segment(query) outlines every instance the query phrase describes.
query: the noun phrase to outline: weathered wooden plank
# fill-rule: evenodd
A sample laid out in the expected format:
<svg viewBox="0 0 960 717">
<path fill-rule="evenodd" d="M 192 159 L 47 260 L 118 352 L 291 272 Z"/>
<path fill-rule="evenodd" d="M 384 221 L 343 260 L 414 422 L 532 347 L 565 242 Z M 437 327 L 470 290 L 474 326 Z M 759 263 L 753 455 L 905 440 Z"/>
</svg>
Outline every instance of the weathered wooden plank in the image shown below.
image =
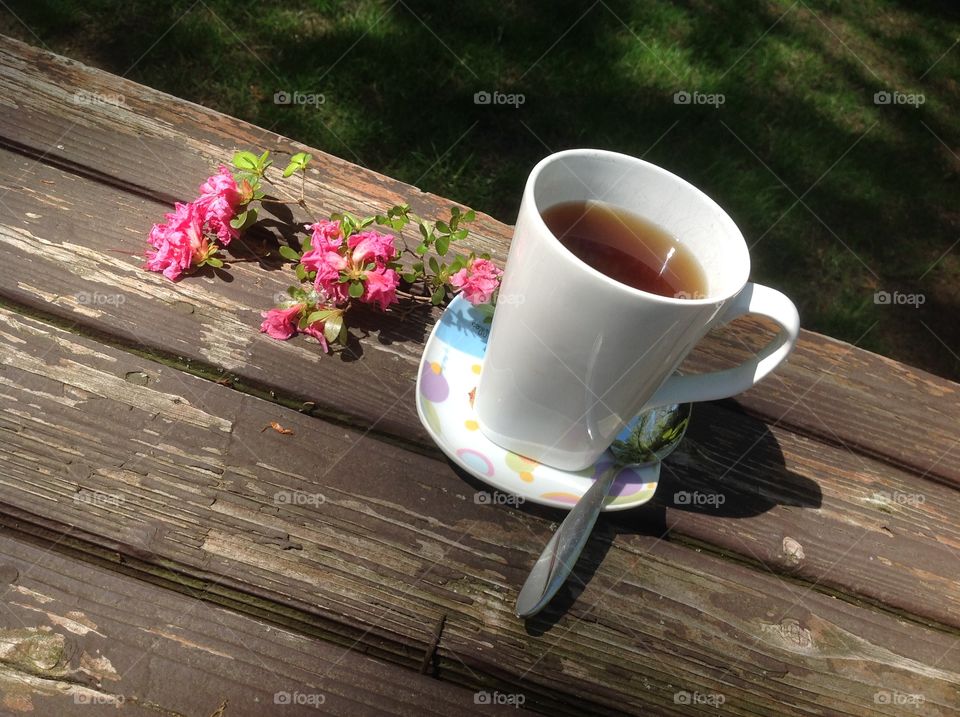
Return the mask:
<svg viewBox="0 0 960 717">
<path fill-rule="evenodd" d="M 474 692 L 262 622 L 193 598 L 63 556 L 54 550 L 17 539 L 7 532 L 0 535 L 0 589 L 4 608 L 0 613 L 0 709 L 4 714 L 83 715 L 105 713 L 108 706 L 136 715 L 211 716 L 224 705 L 223 716 L 278 714 L 402 715 L 508 714 L 506 707 L 475 704 Z"/>
<path fill-rule="evenodd" d="M 23 153 L 141 195 L 165 199 L 187 198 L 204 175 L 234 149 L 250 146 L 297 150 L 303 146 L 249 124 L 4 37 L 0 47 L 0 123 L 1 141 Z M 767 382 L 735 399 L 755 414 L 858 451 L 866 452 L 936 479 L 960 486 L 960 461 L 956 460 L 960 414 L 960 389 L 957 384 L 816 334 L 804 332 L 794 357 Z M 309 192 L 324 210 L 374 211 L 406 199 L 428 214 L 446 207 L 447 201 L 331 156 L 315 152 L 317 169 L 309 181 Z M 729 331 L 711 337 L 691 359 L 689 367 L 700 371 L 734 359 L 757 336 L 760 324 L 745 319 Z M 477 226 L 476 247 L 503 258 L 511 228 L 482 215 Z M 73 100 L 77 91 L 124 97 L 123 105 L 79 104 Z M 402 349 L 402 340 L 383 347 L 384 333 L 363 344 L 368 364 L 377 351 Z M 141 234 L 159 213 L 145 208 L 141 221 L 130 224 L 132 234 Z M 401 337 L 420 336 L 422 326 L 398 327 L 388 322 L 389 333 Z M 388 432 L 399 429 L 387 418 L 377 427 Z M 262 306 L 259 298 L 245 306 L 254 310 Z M 361 410 L 365 401 L 362 395 L 355 404 Z"/>
<path fill-rule="evenodd" d="M 932 600 L 930 595 L 960 595 L 956 579 L 960 552 L 960 500 L 955 489 L 935 482 L 917 480 L 913 474 L 779 427 L 770 429 L 757 419 L 711 404 L 698 405 L 683 446 L 665 465 L 655 501 L 667 508 L 666 525 L 670 533 L 755 562 L 770 570 L 888 606 L 922 618 L 960 627 L 960 600 Z"/>
<path fill-rule="evenodd" d="M 777 576 L 658 538 L 663 522 L 677 524 L 689 513 L 655 505 L 601 522 L 570 587 L 543 616 L 525 626 L 510 613 L 517 589 L 551 531 L 550 512 L 476 504 L 474 487 L 440 462 L 33 321 L 3 311 L 0 326 L 0 522 L 75 552 L 281 624 L 406 665 L 419 665 L 441 618 L 445 620 L 436 655 L 440 677 L 523 697 L 531 707 L 563 713 L 638 713 L 643 706 L 659 714 L 697 714 L 703 706 L 684 699 L 722 699 L 726 714 L 897 714 L 899 707 L 883 703 L 884 695 L 921 695 L 928 714 L 950 714 L 960 698 L 960 656 L 951 652 L 957 631 L 930 627 L 812 589 L 809 582 Z M 785 494 L 802 504 L 809 491 L 785 481 L 766 445 L 753 462 L 723 480 L 745 496 L 739 507 L 779 502 Z M 810 561 L 827 564 L 817 553 L 828 539 L 852 553 L 865 543 L 881 551 L 911 536 L 871 528 L 863 505 L 862 535 L 797 537 Z M 773 508 L 748 520 L 722 522 L 756 543 L 775 521 L 801 528 L 805 521 L 784 522 Z M 694 471 L 730 438 L 705 443 L 694 429 L 695 448 L 674 469 Z M 957 511 L 952 490 L 930 483 L 939 511 Z M 839 515 L 843 489 L 823 493 Z M 263 427 L 273 420 L 294 431 L 289 436 Z M 836 449 L 815 443 L 806 461 Z M 933 510 L 930 521 L 957 520 Z M 179 419 L 185 408 L 192 409 L 192 424 Z M 751 492 L 749 477 L 767 481 Z"/>
</svg>

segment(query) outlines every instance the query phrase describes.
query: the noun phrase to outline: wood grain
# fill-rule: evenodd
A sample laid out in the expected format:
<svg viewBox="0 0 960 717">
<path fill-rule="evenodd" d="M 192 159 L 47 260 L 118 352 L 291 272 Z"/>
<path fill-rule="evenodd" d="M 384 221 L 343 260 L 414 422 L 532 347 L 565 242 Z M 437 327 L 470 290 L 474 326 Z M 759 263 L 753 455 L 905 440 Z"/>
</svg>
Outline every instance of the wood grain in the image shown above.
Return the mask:
<svg viewBox="0 0 960 717">
<path fill-rule="evenodd" d="M 340 715 L 382 715 L 517 714 L 516 708 L 476 704 L 473 692 L 250 618 L 197 599 L 65 557 L 54 550 L 17 539 L 8 532 L 0 534 L 0 588 L 4 609 L 0 614 L 0 709 L 4 714 L 75 715 L 105 714 L 121 708 L 124 714 L 211 717 L 223 706 L 223 717 L 335 714 Z"/>
<path fill-rule="evenodd" d="M 922 695 L 926 714 L 950 714 L 960 698 L 960 657 L 951 651 L 957 631 L 933 629 L 853 600 L 839 600 L 803 581 L 776 575 L 660 537 L 660 522 L 708 524 L 706 516 L 653 506 L 602 522 L 570 584 L 547 612 L 525 626 L 510 613 L 518 586 L 551 532 L 554 512 L 477 504 L 474 487 L 443 463 L 374 439 L 5 311 L 1 323 L 0 522 L 74 557 L 124 571 L 309 635 L 409 667 L 419 667 L 439 621 L 445 619 L 435 662 L 438 676 L 470 687 L 523 695 L 528 706 L 560 714 L 700 713 L 703 706 L 683 699 L 723 699 L 725 714 L 789 713 L 899 714 L 882 700 L 885 694 Z M 862 507 L 860 540 L 833 537 L 844 550 L 914 539 L 869 528 L 869 506 Z M 693 470 L 725 441 L 701 444 L 696 430 L 690 453 L 674 470 Z M 770 523 L 749 530 L 771 512 L 720 522 L 757 542 Z M 825 536 L 794 535 L 811 561 L 834 559 L 822 546 Z M 176 396 L 200 418 L 191 424 L 178 419 L 166 397 Z M 779 503 L 774 473 L 755 495 Z M 748 492 L 746 473 L 724 478 L 730 489 Z M 762 451 L 750 474 L 767 475 L 769 455 Z M 779 486 L 800 505 L 810 498 L 794 485 Z M 261 430 L 275 420 L 293 433 Z M 131 384 L 127 393 L 114 390 L 118 379 Z M 834 450 L 815 443 L 815 453 Z"/>
<path fill-rule="evenodd" d="M 165 202 L 192 197 L 198 183 L 237 148 L 259 147 L 278 151 L 298 151 L 306 147 L 257 127 L 5 37 L 0 46 L 0 128 L 0 143 L 29 158 L 79 174 L 126 193 Z M 792 358 L 764 383 L 735 399 L 753 414 L 858 452 L 870 454 L 933 479 L 960 486 L 960 463 L 957 459 L 960 418 L 960 389 L 957 384 L 817 334 L 805 331 Z M 429 216 L 449 207 L 450 202 L 330 155 L 311 150 L 317 160 L 307 186 L 319 210 L 373 212 L 404 200 Z M 691 370 L 704 370 L 736 360 L 756 340 L 761 324 L 745 319 L 730 330 L 706 340 L 687 363 Z M 363 342 L 366 363 L 379 372 L 374 354 L 399 350 L 406 361 L 405 344 L 386 335 L 417 338 L 423 326 L 399 326 L 378 319 L 377 325 L 389 327 Z M 475 248 L 504 259 L 511 228 L 481 214 L 476 229 Z M 160 215 L 159 209 L 143 206 L 140 221 L 128 225 L 133 244 Z M 122 105 L 76 103 L 77 91 L 124 97 Z M 263 307 L 275 286 L 285 282 L 270 283 L 243 306 L 255 311 Z M 395 433 L 402 429 L 386 417 L 377 429 Z M 15 178 L 4 183 L 20 192 L 21 180 Z M 364 399 L 361 395 L 355 407 L 362 412 Z"/>
</svg>

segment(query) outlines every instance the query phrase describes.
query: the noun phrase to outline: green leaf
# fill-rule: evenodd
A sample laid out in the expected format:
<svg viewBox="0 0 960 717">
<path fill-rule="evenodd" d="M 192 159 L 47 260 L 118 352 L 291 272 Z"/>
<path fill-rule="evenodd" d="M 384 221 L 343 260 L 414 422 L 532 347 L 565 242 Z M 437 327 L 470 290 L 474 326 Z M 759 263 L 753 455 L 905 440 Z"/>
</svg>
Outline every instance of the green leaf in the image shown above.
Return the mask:
<svg viewBox="0 0 960 717">
<path fill-rule="evenodd" d="M 401 274 L 401 278 L 406 282 L 411 284 L 415 282 L 417 278 L 417 274 L 413 272 L 409 272 Z"/>
<path fill-rule="evenodd" d="M 495 308 L 491 303 L 487 303 L 483 304 L 477 305 L 473 308 L 484 316 L 484 321 L 489 323 L 492 319 L 494 314 Z"/>
<path fill-rule="evenodd" d="M 346 323 L 342 324 L 340 332 L 337 338 L 337 342 L 342 345 L 346 346 L 348 342 L 348 333 Z"/>
<path fill-rule="evenodd" d="M 392 224 L 392 220 L 390 216 L 381 214 L 375 216 L 376 223 L 382 226 L 387 226 Z"/>
<path fill-rule="evenodd" d="M 422 256 L 427 252 L 429 248 L 427 244 L 424 242 L 415 247 L 415 253 Z"/>
<path fill-rule="evenodd" d="M 250 151 L 239 151 L 234 154 L 232 161 L 233 165 L 239 169 L 244 170 L 256 171 L 259 165 L 258 157 Z"/>
<path fill-rule="evenodd" d="M 279 248 L 279 252 L 282 257 L 291 261 L 299 262 L 301 257 L 299 253 L 289 246 L 287 245 L 281 245 Z"/>
<path fill-rule="evenodd" d="M 423 238 L 425 243 L 430 241 L 430 234 L 427 227 L 424 223 L 419 223 L 419 229 L 420 233 Z"/>
<path fill-rule="evenodd" d="M 474 210 L 470 209 L 462 215 L 462 221 L 467 222 L 473 222 L 476 218 L 476 214 Z"/>
<path fill-rule="evenodd" d="M 297 165 L 291 161 L 283 171 L 282 175 L 284 178 L 288 178 L 295 172 L 300 168 Z"/>
<path fill-rule="evenodd" d="M 450 235 L 442 235 L 437 237 L 435 244 L 435 250 L 440 256 L 444 256 L 448 251 L 451 239 Z"/>
<path fill-rule="evenodd" d="M 453 232 L 451 236 L 453 240 L 458 240 L 456 241 L 462 240 L 468 236 L 469 232 L 467 229 L 460 229 Z"/>
<path fill-rule="evenodd" d="M 297 294 L 300 288 L 294 285 L 290 285 L 286 290 L 288 294 L 292 298 L 296 298 Z"/>
<path fill-rule="evenodd" d="M 359 298 L 363 295 L 364 291 L 364 287 L 362 282 L 358 281 L 354 281 L 350 283 L 348 291 L 349 296 L 353 298 Z"/>
<path fill-rule="evenodd" d="M 333 343 L 337 341 L 340 336 L 343 329 L 345 329 L 342 315 L 338 314 L 325 322 L 323 332 L 324 332 L 324 336 L 329 343 Z"/>
<path fill-rule="evenodd" d="M 412 269 L 419 273 L 423 273 L 424 269 L 424 263 L 421 261 L 412 264 Z"/>
<path fill-rule="evenodd" d="M 454 217 L 458 217 L 461 213 L 461 212 L 460 208 L 456 206 L 452 206 L 451 209 L 451 215 Z"/>
<path fill-rule="evenodd" d="M 440 268 L 436 257 L 431 256 L 428 261 L 431 271 L 435 274 L 440 274 Z"/>
<path fill-rule="evenodd" d="M 204 262 L 204 264 L 211 266 L 215 268 L 221 268 L 224 266 L 224 262 L 220 259 L 215 257 L 208 257 Z"/>
<path fill-rule="evenodd" d="M 431 297 L 431 303 L 434 305 L 438 305 L 442 303 L 445 298 L 446 294 L 446 290 L 445 286 L 440 285 L 433 293 Z"/>
<path fill-rule="evenodd" d="M 340 313 L 337 309 L 323 309 L 310 313 L 306 322 L 308 326 L 318 321 L 326 321 L 331 318 L 331 317 Z"/>
<path fill-rule="evenodd" d="M 312 250 L 312 240 L 311 236 L 307 235 L 302 241 L 302 249 L 304 253 L 308 252 Z"/>
<path fill-rule="evenodd" d="M 441 220 L 436 222 L 436 229 L 445 234 L 450 232 L 450 228 L 448 224 Z"/>
<path fill-rule="evenodd" d="M 307 273 L 305 267 L 301 264 L 297 264 L 295 269 L 296 275 L 299 281 L 303 282 L 307 280 Z"/>
<path fill-rule="evenodd" d="M 362 229 L 370 225 L 374 222 L 374 217 L 367 217 L 358 223 L 358 228 Z"/>
<path fill-rule="evenodd" d="M 257 220 L 257 210 L 254 208 L 250 208 L 244 212 L 243 212 L 230 221 L 230 225 L 235 229 L 242 231 L 252 225 Z"/>
</svg>

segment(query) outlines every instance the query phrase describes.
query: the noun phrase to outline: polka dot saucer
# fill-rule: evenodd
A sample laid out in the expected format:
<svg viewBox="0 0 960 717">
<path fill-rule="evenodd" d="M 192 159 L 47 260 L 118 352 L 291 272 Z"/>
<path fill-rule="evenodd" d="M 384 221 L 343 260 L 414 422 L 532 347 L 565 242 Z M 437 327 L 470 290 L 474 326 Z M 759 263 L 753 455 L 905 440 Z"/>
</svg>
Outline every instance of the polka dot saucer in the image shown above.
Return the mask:
<svg viewBox="0 0 960 717">
<path fill-rule="evenodd" d="M 568 472 L 545 465 L 497 446 L 480 431 L 473 405 L 475 391 L 483 366 L 489 327 L 488 313 L 472 305 L 461 296 L 456 296 L 434 328 L 423 352 L 417 383 L 416 399 L 419 417 L 429 434 L 449 459 L 472 475 L 497 489 L 537 503 L 565 509 L 572 508 L 598 477 L 616 461 L 609 450 L 602 455 L 595 465 L 582 471 Z M 642 505 L 654 496 L 661 466 L 656 463 L 639 468 L 625 468 L 618 476 L 605 502 L 603 510 L 621 510 Z M 633 427 L 631 422 L 620 435 L 625 438 Z"/>
</svg>

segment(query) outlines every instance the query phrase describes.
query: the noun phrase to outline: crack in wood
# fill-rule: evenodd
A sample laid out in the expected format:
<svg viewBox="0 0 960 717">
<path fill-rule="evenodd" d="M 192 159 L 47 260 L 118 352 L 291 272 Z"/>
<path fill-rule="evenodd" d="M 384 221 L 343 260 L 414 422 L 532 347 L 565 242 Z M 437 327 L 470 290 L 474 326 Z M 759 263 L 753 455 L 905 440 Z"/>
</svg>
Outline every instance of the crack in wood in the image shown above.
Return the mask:
<svg viewBox="0 0 960 717">
<path fill-rule="evenodd" d="M 442 613 L 438 619 L 434 627 L 419 670 L 421 674 L 427 674 L 435 671 L 435 660 L 441 639 L 446 620 L 446 613 Z"/>
</svg>

